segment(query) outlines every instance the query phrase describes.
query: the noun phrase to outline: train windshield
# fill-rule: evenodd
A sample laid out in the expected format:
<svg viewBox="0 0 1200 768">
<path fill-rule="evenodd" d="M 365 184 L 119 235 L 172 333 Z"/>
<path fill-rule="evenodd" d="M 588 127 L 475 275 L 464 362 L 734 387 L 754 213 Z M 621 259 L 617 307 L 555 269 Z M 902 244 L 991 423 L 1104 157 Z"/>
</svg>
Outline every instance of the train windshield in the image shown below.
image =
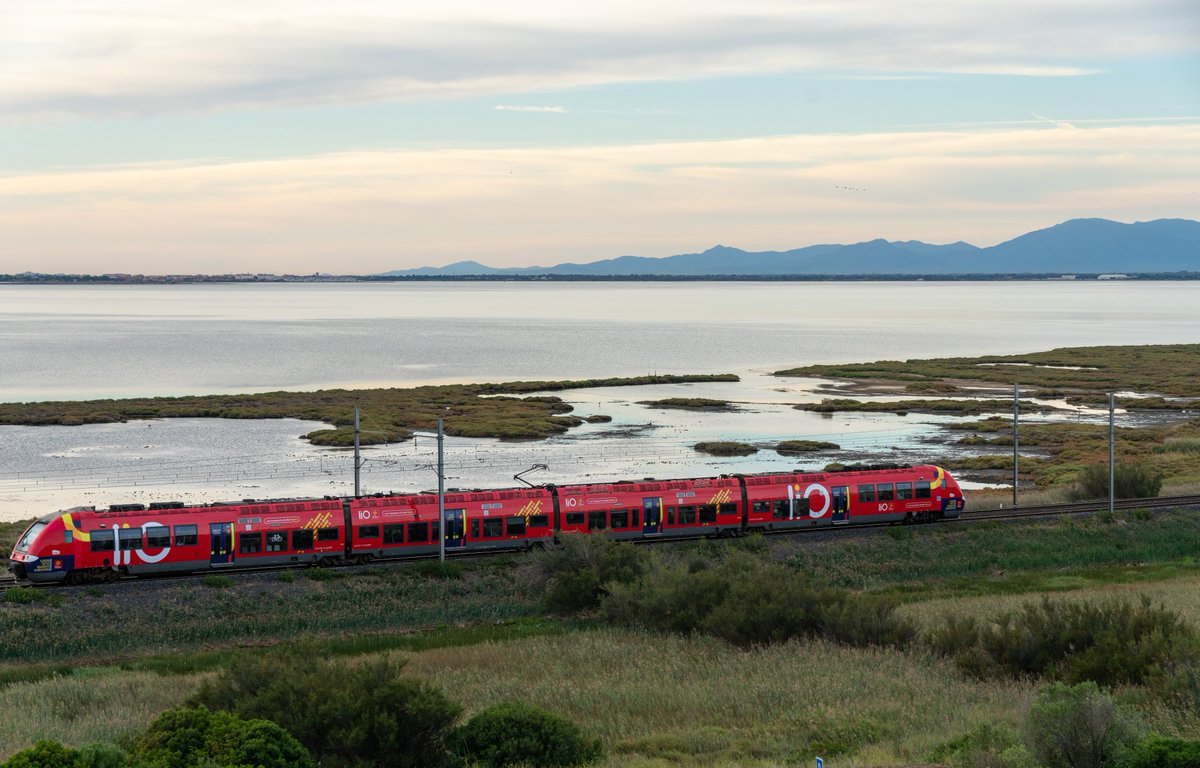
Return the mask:
<svg viewBox="0 0 1200 768">
<path fill-rule="evenodd" d="M 25 533 L 21 538 L 16 545 L 16 549 L 20 550 L 27 551 L 42 530 L 46 527 L 46 523 L 42 522 L 35 522 Z"/>
</svg>

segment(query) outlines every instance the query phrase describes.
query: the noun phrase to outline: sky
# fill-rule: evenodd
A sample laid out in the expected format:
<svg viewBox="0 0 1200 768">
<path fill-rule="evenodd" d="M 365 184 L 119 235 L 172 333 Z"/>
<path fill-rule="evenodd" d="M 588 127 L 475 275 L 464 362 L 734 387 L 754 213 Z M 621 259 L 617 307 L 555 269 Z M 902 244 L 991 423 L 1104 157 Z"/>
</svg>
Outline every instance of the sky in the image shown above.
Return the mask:
<svg viewBox="0 0 1200 768">
<path fill-rule="evenodd" d="M 880 239 L 988 245 L 1073 218 L 1098 217 L 1128 222 L 1200 216 L 1200 4 L 1194 0 L 725 0 L 582 1 L 516 0 L 0 0 L 0 272 L 179 274 L 243 272 L 365 274 L 472 259 L 498 268 L 699 252 L 720 243 L 753 251 Z"/>
</svg>

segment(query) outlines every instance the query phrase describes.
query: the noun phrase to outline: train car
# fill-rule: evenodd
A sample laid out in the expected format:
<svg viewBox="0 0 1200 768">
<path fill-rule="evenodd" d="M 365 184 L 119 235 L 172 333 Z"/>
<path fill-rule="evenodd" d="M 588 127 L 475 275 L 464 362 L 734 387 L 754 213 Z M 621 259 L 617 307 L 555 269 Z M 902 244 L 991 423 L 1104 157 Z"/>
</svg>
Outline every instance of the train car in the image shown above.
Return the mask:
<svg viewBox="0 0 1200 768">
<path fill-rule="evenodd" d="M 340 499 L 317 500 L 284 500 L 189 506 L 179 503 L 113 505 L 107 509 L 84 507 L 46 515 L 34 523 L 19 540 L 9 561 L 16 576 L 38 583 L 99 581 L 122 576 L 209 570 L 236 566 L 314 563 L 344 557 L 344 512 Z"/>
<path fill-rule="evenodd" d="M 717 478 L 629 482 L 560 486 L 555 488 L 560 514 L 559 528 L 563 533 L 607 531 L 612 537 L 620 540 L 649 538 L 732 535 L 740 532 L 743 525 L 742 497 L 739 480 L 733 476 Z"/>
<path fill-rule="evenodd" d="M 446 529 L 445 548 L 447 552 L 532 548 L 552 540 L 554 536 L 552 492 L 544 488 L 488 491 L 452 492 L 444 495 Z M 353 530 L 348 555 L 357 562 L 380 558 L 424 555 L 438 552 L 440 531 L 438 497 L 434 494 L 422 494 L 362 497 L 349 500 L 348 508 Z"/>
<path fill-rule="evenodd" d="M 131 575 L 218 570 L 232 567 L 322 564 L 435 554 L 443 537 L 447 552 L 526 549 L 552 542 L 558 533 L 605 533 L 619 540 L 736 535 L 757 531 L 781 531 L 828 525 L 930 521 L 960 515 L 966 503 L 956 480 L 938 466 L 915 466 L 812 473 L 801 472 L 677 480 L 652 480 L 445 493 L 445 532 L 439 524 L 438 497 L 434 494 L 393 494 L 354 498 L 294 499 L 187 506 L 179 502 L 114 505 L 108 509 L 76 508 L 43 516 L 22 533 L 10 557 L 10 569 L 19 578 L 41 583 L 98 581 Z"/>
<path fill-rule="evenodd" d="M 925 466 L 864 469 L 836 472 L 769 474 L 743 477 L 748 505 L 746 530 L 783 530 L 860 523 L 897 522 L 923 522 L 958 516 L 965 506 L 963 494 L 954 478 L 938 466 Z"/>
</svg>

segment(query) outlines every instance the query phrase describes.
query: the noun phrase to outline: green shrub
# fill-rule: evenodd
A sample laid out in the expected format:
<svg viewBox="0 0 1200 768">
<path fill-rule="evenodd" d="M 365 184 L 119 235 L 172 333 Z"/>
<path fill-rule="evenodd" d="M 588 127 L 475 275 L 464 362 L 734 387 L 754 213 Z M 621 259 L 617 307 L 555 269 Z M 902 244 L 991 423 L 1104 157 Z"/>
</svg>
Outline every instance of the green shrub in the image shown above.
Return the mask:
<svg viewBox="0 0 1200 768">
<path fill-rule="evenodd" d="M 49 595 L 44 590 L 32 587 L 18 586 L 14 586 L 6 589 L 2 592 L 5 602 L 16 604 L 29 604 L 41 601 L 46 601 Z"/>
<path fill-rule="evenodd" d="M 34 746 L 16 753 L 4 764 L 4 768 L 83 768 L 78 751 L 49 740 L 39 740 Z"/>
<path fill-rule="evenodd" d="M 81 768 L 125 768 L 127 764 L 126 755 L 115 745 L 99 743 L 83 747 L 79 752 L 79 757 Z"/>
<path fill-rule="evenodd" d="M 1141 464 L 1117 464 L 1113 472 L 1115 498 L 1127 499 L 1157 497 L 1163 482 L 1163 473 Z M 1073 495 L 1077 500 L 1107 498 L 1109 494 L 1109 480 L 1110 472 L 1107 464 L 1095 464 L 1085 467 L 1079 477 Z"/>
<path fill-rule="evenodd" d="M 951 617 L 927 636 L 927 644 L 936 652 L 953 657 L 960 668 L 979 677 L 1046 675 L 1069 682 L 1093 681 L 1107 685 L 1145 682 L 1163 665 L 1197 643 L 1195 632 L 1176 612 L 1153 606 L 1144 597 L 1140 605 L 1118 602 L 1096 605 L 1043 599 L 1038 603 L 1027 603 L 1017 610 L 1006 612 L 985 623 Z"/>
<path fill-rule="evenodd" d="M 217 589 L 223 589 L 231 587 L 235 584 L 234 579 L 230 576 L 222 574 L 210 574 L 203 577 L 202 582 L 206 587 Z"/>
<path fill-rule="evenodd" d="M 513 702 L 492 707 L 474 716 L 454 734 L 452 741 L 453 749 L 466 764 L 500 768 L 507 766 L 543 766 L 547 768 L 580 765 L 598 760 L 603 754 L 599 740 L 588 740 L 577 725 L 561 717 L 533 705 Z"/>
<path fill-rule="evenodd" d="M 546 589 L 542 599 L 548 611 L 566 613 L 595 608 L 613 584 L 625 584 L 631 582 L 649 569 L 651 555 L 647 550 L 619 543 L 607 536 L 592 534 L 566 534 L 561 536 L 559 542 L 533 555 L 546 581 Z"/>
<path fill-rule="evenodd" d="M 314 764 L 309 754 L 300 743 L 276 723 L 260 719 L 247 720 L 226 712 L 213 712 L 203 707 L 169 710 L 158 717 L 134 745 L 129 760 L 130 768 L 207 768 L 211 766 L 253 766 L 257 768 L 313 768 Z"/>
<path fill-rule="evenodd" d="M 1125 758 L 1122 768 L 1195 768 L 1200 765 L 1200 741 L 1152 736 L 1136 744 Z"/>
<path fill-rule="evenodd" d="M 270 717 L 298 739 L 324 766 L 359 765 L 374 766 L 438 766 L 446 760 L 445 739 L 457 721 L 461 709 L 437 689 L 415 681 L 399 678 L 402 665 L 385 660 L 350 665 L 315 659 L 301 648 L 295 656 L 266 656 L 240 659 L 211 681 L 204 684 L 189 703 L 228 711 L 245 718 Z"/>
<path fill-rule="evenodd" d="M 882 598 L 858 596 L 848 592 L 814 585 L 786 566 L 762 563 L 754 557 L 735 551 L 715 566 L 707 563 L 700 569 L 658 567 L 630 584 L 613 585 L 601 608 L 606 618 L 613 624 L 646 628 L 680 634 L 703 632 L 742 646 L 777 643 L 800 637 L 822 637 L 852 645 L 905 646 L 916 632 L 911 623 L 895 618 L 893 601 Z"/>
<path fill-rule="evenodd" d="M 1024 730 L 1026 743 L 1038 762 L 1046 768 L 1108 768 L 1116 765 L 1126 751 L 1139 739 L 1139 725 L 1134 718 L 1120 709 L 1111 698 L 1103 693 L 1095 683 L 1087 682 L 1072 686 L 1056 683 L 1039 691 L 1028 713 Z"/>
<path fill-rule="evenodd" d="M 423 560 L 406 565 L 403 573 L 411 577 L 424 579 L 435 578 L 456 580 L 462 578 L 463 568 L 461 564 L 450 562 L 442 562 L 438 560 Z"/>
<path fill-rule="evenodd" d="M 1024 747 L 1018 734 L 1006 725 L 985 722 L 980 724 L 964 735 L 938 746 L 930 755 L 930 759 L 939 763 L 947 764 L 953 768 L 1024 768 L 1033 764 L 1032 757 Z"/>
</svg>

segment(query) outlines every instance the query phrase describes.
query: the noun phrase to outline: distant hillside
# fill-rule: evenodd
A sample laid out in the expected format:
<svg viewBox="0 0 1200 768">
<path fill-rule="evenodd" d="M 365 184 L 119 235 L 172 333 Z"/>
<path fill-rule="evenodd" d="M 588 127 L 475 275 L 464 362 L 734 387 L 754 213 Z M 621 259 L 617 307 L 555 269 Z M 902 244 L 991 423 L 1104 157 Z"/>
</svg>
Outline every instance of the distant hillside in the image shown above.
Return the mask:
<svg viewBox="0 0 1200 768">
<path fill-rule="evenodd" d="M 1157 273 L 1200 272 L 1200 221 L 1169 219 L 1125 224 L 1103 219 L 1074 219 L 1046 229 L 1037 230 L 992 247 L 981 248 L 962 242 L 938 246 L 918 241 L 893 242 L 881 239 L 849 245 L 820 244 L 786 251 L 749 252 L 720 244 L 703 252 L 657 258 L 625 256 L 583 264 L 565 263 L 549 267 L 493 268 L 471 260 L 444 266 L 386 272 L 383 276 L 536 276 L 541 275 L 662 276 L 909 275 Z"/>
</svg>

